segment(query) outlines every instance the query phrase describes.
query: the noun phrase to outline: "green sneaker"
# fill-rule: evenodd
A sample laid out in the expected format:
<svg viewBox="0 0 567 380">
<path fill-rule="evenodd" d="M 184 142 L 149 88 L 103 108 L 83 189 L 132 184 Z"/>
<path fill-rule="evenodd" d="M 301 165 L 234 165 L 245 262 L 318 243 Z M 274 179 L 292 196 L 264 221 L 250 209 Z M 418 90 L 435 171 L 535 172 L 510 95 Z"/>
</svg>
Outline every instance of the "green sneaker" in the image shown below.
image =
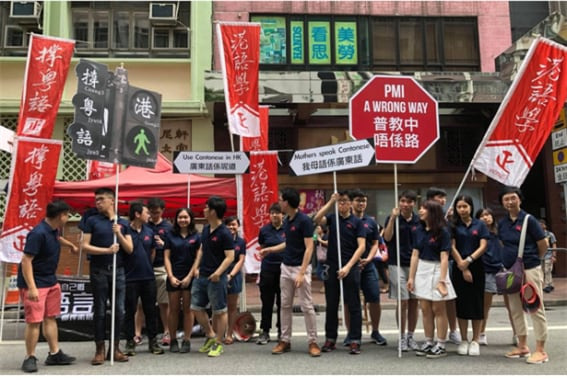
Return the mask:
<svg viewBox="0 0 567 380">
<path fill-rule="evenodd" d="M 198 351 L 201 353 L 206 353 L 210 351 L 212 346 L 216 342 L 216 338 L 214 337 L 210 338 L 207 338 L 207 339 L 203 345 L 203 346 L 200 347 Z"/>
<path fill-rule="evenodd" d="M 220 356 L 223 352 L 223 348 L 222 344 L 218 343 L 215 343 L 210 349 L 209 353 L 208 351 L 208 356 L 211 357 L 216 357 Z"/>
<path fill-rule="evenodd" d="M 134 340 L 129 340 L 126 342 L 125 351 L 124 353 L 128 356 L 135 356 L 136 354 L 135 350 L 136 344 Z"/>
</svg>

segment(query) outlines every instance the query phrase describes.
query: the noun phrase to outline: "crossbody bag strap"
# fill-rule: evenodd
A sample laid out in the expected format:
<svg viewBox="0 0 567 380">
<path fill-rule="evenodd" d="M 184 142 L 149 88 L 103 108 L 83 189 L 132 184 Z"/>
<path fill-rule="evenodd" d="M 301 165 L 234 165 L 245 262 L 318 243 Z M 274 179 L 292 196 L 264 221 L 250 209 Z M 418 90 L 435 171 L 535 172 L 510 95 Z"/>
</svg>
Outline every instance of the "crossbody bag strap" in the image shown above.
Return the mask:
<svg viewBox="0 0 567 380">
<path fill-rule="evenodd" d="M 528 220 L 530 216 L 531 215 L 527 214 L 526 215 L 523 222 L 520 239 L 519 244 L 518 258 L 522 258 L 523 256 L 526 236 L 527 230 Z"/>
</svg>

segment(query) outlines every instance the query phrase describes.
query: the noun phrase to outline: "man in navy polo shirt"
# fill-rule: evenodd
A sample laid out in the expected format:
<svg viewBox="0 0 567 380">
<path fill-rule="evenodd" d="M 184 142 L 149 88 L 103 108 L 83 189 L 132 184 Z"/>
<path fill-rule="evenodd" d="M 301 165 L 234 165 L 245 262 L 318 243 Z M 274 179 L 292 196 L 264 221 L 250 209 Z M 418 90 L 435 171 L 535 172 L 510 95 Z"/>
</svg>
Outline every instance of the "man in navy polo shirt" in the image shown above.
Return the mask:
<svg viewBox="0 0 567 380">
<path fill-rule="evenodd" d="M 272 321 L 274 298 L 277 306 L 277 319 L 276 326 L 278 330 L 278 340 L 281 335 L 281 324 L 280 320 L 281 306 L 281 297 L 280 282 L 282 255 L 276 253 L 268 254 L 266 248 L 276 246 L 285 243 L 285 233 L 283 227 L 283 214 L 279 203 L 275 203 L 270 206 L 269 212 L 270 214 L 270 222 L 262 227 L 259 232 L 258 243 L 262 249 L 258 252 L 262 258 L 261 265 L 259 286 L 262 305 L 260 326 L 262 332 L 256 343 L 264 345 L 270 342 L 270 337 L 269 332 L 272 325 Z"/>
<path fill-rule="evenodd" d="M 314 219 L 316 224 L 327 225 L 329 230 L 327 257 L 326 263 L 329 267 L 329 276 L 325 283 L 326 309 L 326 320 L 325 324 L 326 340 L 322 348 L 322 352 L 330 352 L 336 349 L 336 341 L 338 333 L 338 311 L 340 292 L 340 280 L 343 285 L 344 301 L 348 306 L 348 311 L 350 315 L 350 323 L 348 336 L 350 343 L 350 354 L 360 354 L 362 320 L 360 294 L 360 270 L 358 263 L 365 249 L 366 234 L 360 219 L 353 215 L 351 209 L 352 201 L 350 193 L 346 191 L 332 194 L 330 199 L 317 213 Z M 338 205 L 338 215 L 333 212 L 329 214 L 336 201 Z M 340 232 L 340 258 L 337 239 Z M 337 216 L 339 227 L 337 232 Z M 341 266 L 339 270 L 339 258 Z"/>
<path fill-rule="evenodd" d="M 134 340 L 135 332 L 135 316 L 139 299 L 140 297 L 143 310 L 145 316 L 149 351 L 155 354 L 163 354 L 164 352 L 157 342 L 156 335 L 157 331 L 157 317 L 155 308 L 156 298 L 156 285 L 152 262 L 155 255 L 154 231 L 147 225 L 150 215 L 147 207 L 140 202 L 135 202 L 130 205 L 129 215 L 130 221 L 130 232 L 133 243 L 133 252 L 124 258 L 126 281 L 125 319 L 124 321 L 126 340 L 126 355 L 134 357 L 136 344 Z"/>
<path fill-rule="evenodd" d="M 278 343 L 272 350 L 272 354 L 282 354 L 290 351 L 291 347 L 290 343 L 292 331 L 292 313 L 294 297 L 297 290 L 299 303 L 304 316 L 309 344 L 308 349 L 310 357 L 319 357 L 321 352 L 317 342 L 316 316 L 313 304 L 311 291 L 312 269 L 310 264 L 313 251 L 313 223 L 307 215 L 299 211 L 300 197 L 296 189 L 286 188 L 281 193 L 280 203 L 282 210 L 286 215 L 284 226 L 286 241 L 276 246 L 265 248 L 266 254 L 281 254 L 282 258 L 280 282 L 281 296 L 281 337 Z"/>
<path fill-rule="evenodd" d="M 56 272 L 60 255 L 60 231 L 67 222 L 70 208 L 64 201 L 57 201 L 47 204 L 46 218 L 28 233 L 24 249 L 24 254 L 18 270 L 17 283 L 20 293 L 20 298 L 23 299 L 26 325 L 25 332 L 26 357 L 22 365 L 22 371 L 27 372 L 37 372 L 35 349 L 38 341 L 41 323 L 43 326 L 43 334 L 49 346 L 49 354 L 45 362 L 46 365 L 62 365 L 72 363 L 76 359 L 65 354 L 59 349 L 56 316 L 60 315 L 61 295 L 61 289 L 56 276 Z"/>
<path fill-rule="evenodd" d="M 149 227 L 153 229 L 154 233 L 154 238 L 156 243 L 155 252 L 155 257 L 153 263 L 153 267 L 156 283 L 157 292 L 156 296 L 159 307 L 161 320 L 163 328 L 163 334 L 161 343 L 166 346 L 170 344 L 171 338 L 168 326 L 169 305 L 168 294 L 166 289 L 167 275 L 164 264 L 164 247 L 167 234 L 171 231 L 173 227 L 171 223 L 163 218 L 163 213 L 165 209 L 165 202 L 159 198 L 150 198 L 147 203 L 150 215 L 150 219 L 148 223 Z M 137 327 L 139 323 L 137 319 Z"/>
<path fill-rule="evenodd" d="M 194 280 L 191 292 L 191 308 L 194 312 L 197 320 L 204 329 L 207 338 L 204 345 L 198 351 L 202 353 L 208 353 L 208 357 L 219 357 L 223 352 L 222 340 L 228 324 L 227 305 L 227 271 L 234 258 L 234 240 L 230 231 L 222 221 L 226 208 L 225 200 L 216 196 L 212 196 L 207 200 L 204 210 L 204 215 L 207 220 L 208 224 L 203 227 L 201 238 L 202 248 L 196 259 L 199 267 L 199 277 Z M 215 327 L 211 328 L 205 307 L 210 303 L 214 316 Z"/>
<path fill-rule="evenodd" d="M 121 352 L 119 348 L 120 333 L 125 311 L 125 275 L 123 261 L 125 255 L 133 253 L 133 243 L 130 235 L 128 222 L 115 214 L 115 195 L 113 190 L 108 188 L 100 188 L 95 191 L 95 202 L 98 213 L 89 217 L 86 221 L 82 246 L 84 251 L 90 255 L 90 279 L 94 304 L 94 338 L 96 346 L 96 353 L 91 361 L 91 365 L 99 365 L 104 363 L 105 355 L 106 304 L 112 293 L 113 267 L 113 255 L 116 255 L 116 293 L 115 308 L 114 359 L 119 362 L 128 362 L 128 357 Z"/>
<path fill-rule="evenodd" d="M 402 351 L 414 350 L 418 350 L 419 347 L 413 336 L 417 323 L 418 315 L 418 301 L 416 297 L 407 290 L 407 283 L 412 252 L 413 242 L 413 235 L 420 223 L 419 218 L 413 211 L 417 198 L 417 194 L 412 190 L 405 190 L 400 195 L 398 201 L 398 207 L 395 207 L 385 221 L 385 227 L 383 233 L 383 237 L 387 244 L 389 256 L 388 261 L 388 267 L 390 275 L 390 280 L 389 299 L 398 299 L 398 277 L 400 281 L 401 321 L 400 329 L 402 333 L 402 339 L 399 343 Z M 396 229 L 395 223 L 397 218 L 399 222 L 399 229 L 400 263 L 397 262 Z M 399 318 L 397 314 L 398 306 L 396 308 L 396 322 Z"/>
</svg>

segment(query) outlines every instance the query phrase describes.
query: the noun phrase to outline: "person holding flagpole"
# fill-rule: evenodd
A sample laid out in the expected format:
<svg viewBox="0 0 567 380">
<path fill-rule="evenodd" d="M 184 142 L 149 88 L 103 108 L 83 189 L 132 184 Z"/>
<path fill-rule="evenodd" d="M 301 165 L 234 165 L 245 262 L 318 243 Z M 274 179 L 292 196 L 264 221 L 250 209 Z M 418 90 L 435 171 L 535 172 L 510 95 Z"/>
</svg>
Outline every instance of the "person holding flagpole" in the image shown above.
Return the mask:
<svg viewBox="0 0 567 380">
<path fill-rule="evenodd" d="M 530 350 L 527 344 L 527 324 L 522 305 L 522 298 L 519 292 L 508 295 L 510 309 L 516 334 L 518 338 L 517 348 L 505 354 L 506 358 L 518 358 L 527 357 L 526 362 L 530 364 L 539 364 L 549 361 L 548 356 L 545 350 L 545 343 L 547 339 L 547 324 L 543 302 L 543 274 L 540 263 L 548 248 L 548 244 L 543 231 L 536 218 L 526 213 L 521 207 L 523 196 L 519 188 L 505 186 L 499 195 L 499 200 L 508 214 L 498 222 L 498 233 L 502 246 L 502 260 L 504 267 L 510 268 L 517 259 L 522 228 L 525 218 L 529 217 L 523 254 L 524 274 L 524 281 L 533 285 L 540 300 L 541 304 L 537 310 L 530 314 L 536 341 L 536 351 L 530 355 Z"/>
</svg>

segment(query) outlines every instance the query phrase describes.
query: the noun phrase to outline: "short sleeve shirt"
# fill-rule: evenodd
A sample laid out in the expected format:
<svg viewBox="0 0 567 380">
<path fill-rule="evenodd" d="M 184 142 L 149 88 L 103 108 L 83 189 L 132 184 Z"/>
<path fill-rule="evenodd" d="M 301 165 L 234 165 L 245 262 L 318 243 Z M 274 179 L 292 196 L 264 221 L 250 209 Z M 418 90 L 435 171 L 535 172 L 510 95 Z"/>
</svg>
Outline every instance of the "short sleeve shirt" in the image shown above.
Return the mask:
<svg viewBox="0 0 567 380">
<path fill-rule="evenodd" d="M 282 224 L 279 228 L 275 228 L 272 223 L 268 223 L 259 230 L 258 243 L 261 247 L 269 247 L 276 246 L 284 242 L 285 242 L 285 232 Z M 261 262 L 261 271 L 278 272 L 282 261 L 282 252 L 279 253 L 274 253 L 266 255 Z"/>
<path fill-rule="evenodd" d="M 208 277 L 218 269 L 225 257 L 225 250 L 234 250 L 234 241 L 229 229 L 224 224 L 220 224 L 216 229 L 211 232 L 210 225 L 205 225 L 201 234 L 202 250 L 202 259 L 200 265 L 200 276 Z"/>
<path fill-rule="evenodd" d="M 484 267 L 486 273 L 496 273 L 502 268 L 502 264 L 501 251 L 502 249 L 500 241 L 497 235 L 490 232 L 486 250 L 482 257 Z"/>
<path fill-rule="evenodd" d="M 524 218 L 528 215 L 524 210 L 521 210 L 516 220 L 512 221 L 508 215 L 498 222 L 498 234 L 502 244 L 502 260 L 503 264 L 506 268 L 510 268 L 517 259 L 520 239 Z M 530 269 L 540 265 L 540 260 L 537 245 L 537 241 L 541 240 L 545 238 L 544 232 L 536 218 L 530 215 L 528 222 L 523 258 L 524 265 L 525 269 Z"/>
<path fill-rule="evenodd" d="M 358 242 L 357 240 L 360 236 L 366 238 L 366 233 L 360 219 L 352 214 L 345 218 L 339 215 L 339 223 L 341 250 L 341 265 L 346 265 L 351 258 L 358 247 Z M 329 235 L 327 251 L 327 263 L 333 265 L 338 266 L 338 254 L 337 239 L 336 218 L 336 214 L 332 213 L 326 215 L 327 225 L 329 229 Z"/>
<path fill-rule="evenodd" d="M 241 255 L 244 256 L 246 255 L 246 241 L 238 235 L 234 240 L 234 260 L 232 264 L 230 265 L 228 270 L 231 271 L 239 260 Z"/>
<path fill-rule="evenodd" d="M 291 266 L 301 266 L 306 249 L 304 239 L 307 238 L 312 238 L 314 229 L 312 220 L 302 212 L 298 211 L 293 219 L 285 218 L 284 224 L 284 228 L 286 240 L 286 246 L 282 256 L 283 256 L 282 261 L 284 265 Z"/>
<path fill-rule="evenodd" d="M 408 268 L 410 265 L 413 243 L 413 236 L 420 225 L 419 217 L 415 214 L 413 212 L 411 217 L 408 221 L 401 215 L 398 216 L 399 222 L 399 231 L 400 239 L 399 237 L 400 251 L 400 265 Z M 397 265 L 396 229 L 395 226 L 391 240 L 386 242 L 389 254 L 388 261 L 388 265 Z M 388 216 L 385 221 L 385 225 L 388 225 L 391 216 Z"/>
<path fill-rule="evenodd" d="M 56 229 L 52 229 L 50 225 L 44 220 L 43 220 L 27 234 L 24 250 L 25 254 L 33 256 L 32 266 L 33 270 L 33 277 L 37 288 L 44 288 L 53 286 L 57 283 L 56 272 L 60 255 L 59 231 Z M 22 273 L 21 263 L 18 270 L 17 283 L 18 288 L 28 288 Z"/>
<path fill-rule="evenodd" d="M 365 214 L 361 219 L 363 229 L 365 233 L 366 240 L 366 244 L 364 253 L 362 254 L 362 258 L 366 258 L 370 251 L 372 245 L 375 241 L 379 241 L 379 231 L 378 226 L 375 220 L 371 217 Z"/>
<path fill-rule="evenodd" d="M 453 238 L 455 241 L 456 248 L 463 259 L 470 255 L 479 248 L 481 239 L 489 240 L 489 233 L 485 223 L 477 219 L 473 218 L 468 226 L 459 220 L 455 225 L 453 229 Z"/>
<path fill-rule="evenodd" d="M 165 242 L 167 234 L 172 230 L 173 226 L 168 220 L 162 219 L 161 223 L 155 224 L 150 221 L 148 224 L 149 227 L 153 229 L 154 235 L 160 235 L 161 240 Z M 164 264 L 164 260 L 163 255 L 165 247 L 164 246 L 160 247 L 156 244 L 156 251 L 155 258 L 153 262 L 153 267 L 162 267 Z"/>
<path fill-rule="evenodd" d="M 445 228 L 442 229 L 440 235 L 437 237 L 433 237 L 431 231 L 427 231 L 423 225 L 420 225 L 417 229 L 415 235 L 415 242 L 413 248 L 419 250 L 419 259 L 430 261 L 440 261 L 442 251 L 446 251 L 448 254 L 451 250 L 451 237 L 449 231 Z"/>
<path fill-rule="evenodd" d="M 189 272 L 195 261 L 198 250 L 201 246 L 201 236 L 197 233 L 189 234 L 184 236 L 171 232 L 166 235 L 164 250 L 166 249 L 170 251 L 170 255 L 169 255 L 173 276 L 179 279 L 185 278 Z"/>
<path fill-rule="evenodd" d="M 114 235 L 112 228 L 114 221 L 102 214 L 95 214 L 87 219 L 84 232 L 90 234 L 91 234 L 90 244 L 97 247 L 108 248 L 114 243 Z M 91 266 L 105 266 L 113 264 L 113 254 L 107 254 L 105 255 L 90 255 Z M 125 219 L 119 218 L 118 223 L 121 227 L 121 231 L 123 235 L 130 235 L 130 229 L 128 223 Z M 126 253 L 120 245 L 120 249 L 116 256 L 116 263 L 117 267 L 123 267 L 123 259 Z"/>
<path fill-rule="evenodd" d="M 126 282 L 141 281 L 156 279 L 155 278 L 152 265 L 151 255 L 152 251 L 155 247 L 155 242 L 152 229 L 148 225 L 143 225 L 138 233 L 136 229 L 129 226 L 133 242 L 133 252 L 124 256 L 124 263 L 126 279 Z"/>
</svg>

